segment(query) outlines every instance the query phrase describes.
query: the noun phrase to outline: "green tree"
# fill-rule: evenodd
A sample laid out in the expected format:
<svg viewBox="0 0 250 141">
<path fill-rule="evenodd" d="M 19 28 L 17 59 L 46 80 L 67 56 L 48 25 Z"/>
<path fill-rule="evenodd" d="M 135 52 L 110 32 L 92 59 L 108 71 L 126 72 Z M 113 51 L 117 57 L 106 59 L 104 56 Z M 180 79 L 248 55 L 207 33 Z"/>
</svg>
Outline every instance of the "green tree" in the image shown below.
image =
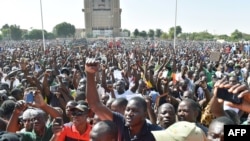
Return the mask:
<svg viewBox="0 0 250 141">
<path fill-rule="evenodd" d="M 156 35 L 155 36 L 159 38 L 161 37 L 162 33 L 163 33 L 161 29 L 156 29 Z"/>
<path fill-rule="evenodd" d="M 1 29 L 2 35 L 4 39 L 11 39 L 11 33 L 10 26 L 8 24 L 4 24 L 6 25 L 3 25 Z"/>
<path fill-rule="evenodd" d="M 42 32 L 42 30 L 34 29 L 28 33 L 28 38 L 31 39 L 43 39 Z M 44 35 L 48 34 L 46 33 L 48 32 L 44 30 Z M 46 39 L 46 36 L 45 37 Z"/>
<path fill-rule="evenodd" d="M 171 27 L 169 30 L 169 36 L 172 40 L 174 37 L 175 27 Z M 182 33 L 182 28 L 180 26 L 176 26 L 176 37 L 180 34 Z"/>
<path fill-rule="evenodd" d="M 133 34 L 135 37 L 139 36 L 139 32 L 140 33 L 138 29 L 135 29 L 133 33 Z"/>
<path fill-rule="evenodd" d="M 168 39 L 168 34 L 164 32 L 164 33 L 161 34 L 161 38 L 164 39 Z"/>
<path fill-rule="evenodd" d="M 154 30 L 150 29 L 148 32 L 148 36 L 151 38 L 153 38 L 155 33 L 154 34 Z"/>
<path fill-rule="evenodd" d="M 10 25 L 6 24 L 2 26 L 1 30 L 3 37 L 3 38 L 7 39 L 20 40 L 22 37 L 22 31 L 19 26 L 15 25 Z"/>
<path fill-rule="evenodd" d="M 123 29 L 123 31 L 125 34 L 126 32 L 129 38 L 131 34 L 131 32 L 127 29 Z"/>
<path fill-rule="evenodd" d="M 202 32 L 197 33 L 197 37 L 196 35 L 197 40 L 210 40 L 214 39 L 214 36 L 206 31 Z"/>
<path fill-rule="evenodd" d="M 190 39 L 188 37 L 188 33 L 182 33 L 179 35 L 179 39 L 186 40 Z"/>
<path fill-rule="evenodd" d="M 250 39 L 250 34 L 247 34 L 243 33 L 243 39 L 249 41 Z"/>
<path fill-rule="evenodd" d="M 47 38 L 45 39 L 55 39 L 55 37 L 54 33 L 48 32 L 50 33 L 47 33 L 45 37 Z"/>
<path fill-rule="evenodd" d="M 22 31 L 19 26 L 15 25 L 11 25 L 10 27 L 10 31 L 11 39 L 16 40 L 20 40 L 22 37 Z"/>
<path fill-rule="evenodd" d="M 221 34 L 223 35 L 218 35 L 217 37 L 218 39 L 229 40 L 229 36 L 225 34 Z"/>
<path fill-rule="evenodd" d="M 74 25 L 72 25 L 69 23 L 64 22 L 59 24 L 58 24 L 53 28 L 53 32 L 56 36 L 61 37 L 70 37 L 74 36 L 76 30 Z"/>
<path fill-rule="evenodd" d="M 235 41 L 242 39 L 243 35 L 242 32 L 241 32 L 236 29 L 232 34 L 231 32 L 231 38 L 234 42 Z"/>
<path fill-rule="evenodd" d="M 0 36 L 0 42 L 3 38 L 2 34 L 1 33 Z"/>
<path fill-rule="evenodd" d="M 146 31 L 142 31 L 139 33 L 139 37 L 140 36 L 144 38 L 148 37 L 147 36 L 147 32 Z"/>
</svg>

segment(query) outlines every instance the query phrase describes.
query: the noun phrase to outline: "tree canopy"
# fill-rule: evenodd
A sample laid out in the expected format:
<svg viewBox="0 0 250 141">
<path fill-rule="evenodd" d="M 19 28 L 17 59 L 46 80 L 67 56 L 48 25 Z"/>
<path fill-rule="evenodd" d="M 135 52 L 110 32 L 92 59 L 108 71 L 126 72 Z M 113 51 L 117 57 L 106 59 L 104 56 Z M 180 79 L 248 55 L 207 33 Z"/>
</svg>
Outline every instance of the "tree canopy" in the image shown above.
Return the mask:
<svg viewBox="0 0 250 141">
<path fill-rule="evenodd" d="M 53 29 L 53 33 L 59 37 L 70 37 L 74 36 L 76 30 L 74 25 L 69 24 L 71 23 L 62 22 L 64 23 L 57 24 Z"/>
<path fill-rule="evenodd" d="M 249 41 L 250 39 L 250 34 L 247 34 L 236 29 L 229 35 L 224 34 L 220 35 L 214 35 L 206 31 L 197 32 L 183 33 L 182 30 L 181 26 L 176 26 L 176 37 L 177 39 L 190 40 L 211 40 L 222 39 L 226 41 Z M 34 29 L 30 31 L 26 29 L 21 29 L 20 26 L 16 25 L 10 25 L 6 24 L 1 27 L 0 31 L 0 40 L 11 40 L 32 39 L 42 39 L 42 30 L 38 29 Z M 44 34 L 46 39 L 53 39 L 57 37 L 72 37 L 74 36 L 76 31 L 75 26 L 71 24 L 66 22 L 64 22 L 57 24 L 53 29 L 53 33 L 50 33 L 44 30 Z M 154 29 L 149 29 L 147 33 L 145 30 L 140 31 L 137 27 L 133 32 L 133 35 L 136 39 L 137 37 L 150 38 L 154 38 L 169 39 L 173 39 L 174 37 L 174 27 L 170 27 L 168 31 L 169 32 L 165 32 L 160 29 L 152 30 Z M 124 29 L 120 31 L 126 32 L 126 36 L 130 37 L 131 33 L 128 29 Z M 90 35 L 85 35 L 88 37 L 93 37 Z"/>
</svg>

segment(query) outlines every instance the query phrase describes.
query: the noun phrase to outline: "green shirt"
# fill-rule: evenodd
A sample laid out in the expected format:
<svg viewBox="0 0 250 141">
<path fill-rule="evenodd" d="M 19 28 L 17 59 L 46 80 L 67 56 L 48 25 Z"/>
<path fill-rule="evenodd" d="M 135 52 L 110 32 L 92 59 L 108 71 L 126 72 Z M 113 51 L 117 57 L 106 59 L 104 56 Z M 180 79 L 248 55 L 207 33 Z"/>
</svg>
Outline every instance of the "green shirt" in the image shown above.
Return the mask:
<svg viewBox="0 0 250 141">
<path fill-rule="evenodd" d="M 49 141 L 51 138 L 53 134 L 52 129 L 52 124 L 51 124 L 47 126 L 46 125 L 45 133 L 42 137 L 35 135 L 37 134 L 33 131 L 31 132 L 25 132 L 19 133 L 23 136 L 22 141 Z"/>
<path fill-rule="evenodd" d="M 209 70 L 205 69 L 204 69 L 206 77 L 207 77 L 207 82 L 213 81 L 212 80 L 212 75 L 215 75 L 215 72 L 213 71 L 210 72 Z"/>
</svg>

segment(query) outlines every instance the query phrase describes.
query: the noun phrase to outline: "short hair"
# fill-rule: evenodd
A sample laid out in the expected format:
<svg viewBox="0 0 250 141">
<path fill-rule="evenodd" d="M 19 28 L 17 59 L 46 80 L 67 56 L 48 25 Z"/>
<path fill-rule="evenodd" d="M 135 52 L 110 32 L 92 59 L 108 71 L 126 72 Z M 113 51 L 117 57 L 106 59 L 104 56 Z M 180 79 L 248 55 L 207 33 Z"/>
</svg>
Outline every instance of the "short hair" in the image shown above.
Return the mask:
<svg viewBox="0 0 250 141">
<path fill-rule="evenodd" d="M 86 98 L 85 92 L 83 91 L 79 91 L 79 89 L 76 93 L 75 101 L 81 100 L 85 100 Z"/>
<path fill-rule="evenodd" d="M 236 124 L 233 120 L 226 116 L 220 116 L 220 117 L 213 119 L 210 125 L 216 123 L 216 122 L 223 123 L 225 125 L 235 125 Z"/>
<path fill-rule="evenodd" d="M 192 99 L 185 99 L 180 102 L 185 102 L 189 104 L 190 104 L 191 108 L 192 109 L 198 112 L 197 120 L 200 121 L 202 112 L 202 109 L 198 102 L 197 102 Z"/>
<path fill-rule="evenodd" d="M 129 101 L 125 98 L 121 97 L 116 99 L 111 103 L 114 104 L 115 103 L 120 106 L 125 106 L 125 108 L 128 102 Z"/>
<path fill-rule="evenodd" d="M 201 108 L 199 104 L 195 101 L 192 99 L 186 99 L 182 100 L 182 102 L 187 102 L 185 103 L 191 104 L 189 105 L 193 108 L 192 109 L 198 110 L 197 111 L 201 110 Z"/>
<path fill-rule="evenodd" d="M 236 124 L 240 124 L 240 118 L 236 112 L 234 110 L 228 109 L 229 110 L 224 110 L 226 114 L 226 116 L 227 116 Z"/>
<path fill-rule="evenodd" d="M 174 106 L 172 104 L 168 103 L 166 103 L 162 104 L 162 105 L 158 107 L 158 111 L 160 111 L 162 107 L 167 106 L 165 107 L 169 107 L 175 112 L 176 112 Z"/>
<path fill-rule="evenodd" d="M 15 108 L 15 102 L 12 100 L 6 100 L 2 103 L 1 107 L 3 111 L 2 115 L 3 114 L 2 116 L 7 119 L 11 119 L 10 118 Z"/>
<path fill-rule="evenodd" d="M 95 124 L 92 129 L 92 131 L 98 131 L 100 137 L 101 136 L 105 134 L 109 134 L 112 135 L 113 138 L 117 139 L 118 137 L 118 129 L 116 125 L 113 121 L 107 120 L 102 120 L 104 121 L 100 121 Z M 100 129 L 101 126 L 101 131 Z"/>
<path fill-rule="evenodd" d="M 131 101 L 135 101 L 140 104 L 144 111 L 145 113 L 147 110 L 147 104 L 145 100 L 145 99 L 142 98 L 142 97 L 136 96 L 138 97 L 134 97 L 129 100 Z"/>
<path fill-rule="evenodd" d="M 15 88 L 11 90 L 13 91 L 10 92 L 11 96 L 12 96 L 17 100 L 22 100 L 18 98 L 20 98 L 20 96 L 22 96 L 23 91 L 19 88 Z"/>
</svg>

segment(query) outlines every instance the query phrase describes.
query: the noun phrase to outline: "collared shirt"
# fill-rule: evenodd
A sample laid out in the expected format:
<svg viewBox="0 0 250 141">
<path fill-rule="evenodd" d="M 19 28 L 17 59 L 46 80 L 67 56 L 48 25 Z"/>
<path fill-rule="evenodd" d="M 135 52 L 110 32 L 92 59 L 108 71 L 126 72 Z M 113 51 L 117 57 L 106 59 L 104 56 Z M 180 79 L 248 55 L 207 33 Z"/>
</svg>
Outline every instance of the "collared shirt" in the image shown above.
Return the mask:
<svg viewBox="0 0 250 141">
<path fill-rule="evenodd" d="M 86 131 L 82 134 L 80 134 L 78 130 L 77 130 L 75 125 L 71 123 L 67 123 L 65 124 L 64 125 L 63 130 L 62 130 L 58 139 L 58 141 L 88 141 L 90 140 L 90 136 L 89 135 L 92 128 L 93 127 L 89 124 L 87 124 Z"/>
<path fill-rule="evenodd" d="M 145 122 L 141 130 L 137 135 L 133 136 L 130 135 L 130 131 L 129 127 L 125 125 L 125 121 L 124 117 L 120 114 L 115 112 L 113 112 L 113 120 L 117 126 L 118 128 L 118 141 L 155 141 L 155 139 L 152 134 L 151 131 L 159 130 L 163 130 L 163 128 L 162 128 L 157 125 L 152 124 Z"/>
</svg>

